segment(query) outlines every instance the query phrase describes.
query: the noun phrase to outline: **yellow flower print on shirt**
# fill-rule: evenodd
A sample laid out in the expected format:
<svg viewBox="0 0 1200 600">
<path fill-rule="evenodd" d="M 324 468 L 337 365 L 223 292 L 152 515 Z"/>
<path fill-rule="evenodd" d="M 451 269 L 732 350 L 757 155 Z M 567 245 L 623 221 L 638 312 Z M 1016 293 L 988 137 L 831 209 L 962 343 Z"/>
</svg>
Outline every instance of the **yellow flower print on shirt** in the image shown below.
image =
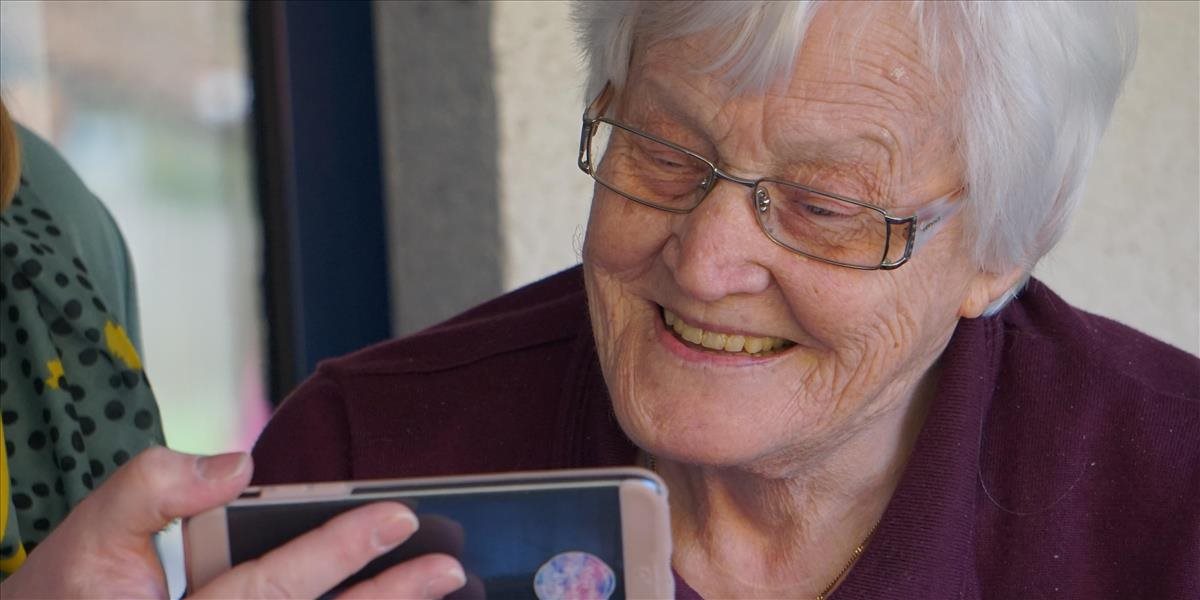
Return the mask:
<svg viewBox="0 0 1200 600">
<path fill-rule="evenodd" d="M 57 358 L 46 362 L 46 367 L 49 373 L 49 377 L 46 378 L 45 382 L 47 387 L 51 389 L 59 389 L 60 379 L 64 374 L 64 368 L 60 359 Z"/>
<path fill-rule="evenodd" d="M 105 339 L 109 351 L 123 362 L 129 369 L 140 370 L 142 366 L 137 352 L 122 326 L 106 320 L 105 327 Z"/>
</svg>

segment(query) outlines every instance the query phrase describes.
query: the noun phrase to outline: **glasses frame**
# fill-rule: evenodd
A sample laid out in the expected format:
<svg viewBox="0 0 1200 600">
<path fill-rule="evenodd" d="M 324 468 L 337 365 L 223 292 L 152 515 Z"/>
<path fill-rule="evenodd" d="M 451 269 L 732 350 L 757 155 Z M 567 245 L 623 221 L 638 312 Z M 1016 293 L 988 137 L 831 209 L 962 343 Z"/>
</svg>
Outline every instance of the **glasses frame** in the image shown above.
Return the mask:
<svg viewBox="0 0 1200 600">
<path fill-rule="evenodd" d="M 615 120 L 600 116 L 608 101 L 611 85 L 607 85 L 584 113 L 577 164 L 581 170 L 607 189 L 627 199 L 647 207 L 675 214 L 688 214 L 700 206 L 721 179 L 751 189 L 750 199 L 753 210 L 762 213 L 769 209 L 770 199 L 762 194 L 761 184 L 765 182 L 792 186 L 817 195 L 852 204 L 876 212 L 883 217 L 886 228 L 883 252 L 878 264 L 872 266 L 847 263 L 812 254 L 794 247 L 778 239 L 767 230 L 761 218 L 755 218 L 763 234 L 774 243 L 796 254 L 825 263 L 847 268 L 866 271 L 895 269 L 907 263 L 915 251 L 926 241 L 934 236 L 941 227 L 961 207 L 961 202 L 954 202 L 957 191 L 925 204 L 908 216 L 897 216 L 882 207 L 859 200 L 820 190 L 798 183 L 769 177 L 756 179 L 743 178 L 727 173 L 706 157 L 670 141 Z M 601 122 L 664 145 L 702 162 L 709 168 L 702 194 L 693 206 L 683 209 L 659 205 L 614 188 L 596 177 L 591 154 L 591 142 Z M 891 249 L 893 228 L 908 226 L 902 257 L 890 262 L 886 258 Z"/>
</svg>

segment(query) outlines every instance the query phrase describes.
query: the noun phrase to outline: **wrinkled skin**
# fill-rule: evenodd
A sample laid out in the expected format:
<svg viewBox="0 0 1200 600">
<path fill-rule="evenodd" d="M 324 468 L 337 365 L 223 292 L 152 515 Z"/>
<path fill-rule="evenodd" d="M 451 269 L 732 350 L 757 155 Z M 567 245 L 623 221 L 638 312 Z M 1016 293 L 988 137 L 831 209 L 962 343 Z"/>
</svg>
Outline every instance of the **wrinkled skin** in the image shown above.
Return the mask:
<svg viewBox="0 0 1200 600">
<path fill-rule="evenodd" d="M 721 181 L 694 212 L 680 216 L 643 207 L 597 185 L 583 252 L 591 314 L 601 363 L 621 426 L 634 442 L 654 457 L 671 487 L 677 569 L 698 591 L 715 596 L 815 595 L 828 584 L 886 507 L 936 382 L 936 362 L 960 317 L 976 317 L 1018 274 L 982 274 L 968 258 L 959 217 L 954 218 L 904 266 L 895 271 L 857 271 L 799 257 L 766 239 L 756 223 L 747 188 Z M 903 7 L 878 7 L 867 17 L 861 4 L 826 5 L 814 18 L 791 81 L 731 98 L 729 81 L 700 72 L 706 63 L 705 34 L 635 49 L 628 80 L 607 114 L 712 158 L 725 170 L 743 177 L 776 176 L 879 205 L 899 215 L 962 188 L 963 171 L 949 121 L 952 94 L 938 90 L 924 65 Z M 705 329 L 786 338 L 797 345 L 766 360 L 709 360 L 705 352 L 673 352 L 661 325 L 660 306 Z M 856 49 L 846 26 L 861 32 Z"/>
</svg>

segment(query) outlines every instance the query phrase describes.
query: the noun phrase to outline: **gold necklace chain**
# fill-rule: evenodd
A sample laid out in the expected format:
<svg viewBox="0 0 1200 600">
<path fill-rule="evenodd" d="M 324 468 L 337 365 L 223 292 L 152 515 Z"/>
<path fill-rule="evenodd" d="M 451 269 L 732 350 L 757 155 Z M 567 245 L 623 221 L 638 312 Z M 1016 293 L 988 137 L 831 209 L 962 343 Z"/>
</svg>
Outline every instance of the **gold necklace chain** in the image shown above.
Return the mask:
<svg viewBox="0 0 1200 600">
<path fill-rule="evenodd" d="M 825 600 L 828 596 L 837 586 L 861 556 L 871 539 L 881 520 L 875 523 L 866 536 L 854 550 L 849 558 L 838 574 L 823 591 L 816 596 L 815 600 Z"/>
<path fill-rule="evenodd" d="M 857 545 L 844 565 L 837 575 L 815 598 L 815 600 L 827 600 L 828 596 L 838 585 L 861 556 L 876 530 L 881 522 L 882 516 L 872 527 L 862 541 Z M 657 473 L 656 463 L 656 459 L 653 454 L 646 453 L 647 461 L 650 470 Z"/>
</svg>

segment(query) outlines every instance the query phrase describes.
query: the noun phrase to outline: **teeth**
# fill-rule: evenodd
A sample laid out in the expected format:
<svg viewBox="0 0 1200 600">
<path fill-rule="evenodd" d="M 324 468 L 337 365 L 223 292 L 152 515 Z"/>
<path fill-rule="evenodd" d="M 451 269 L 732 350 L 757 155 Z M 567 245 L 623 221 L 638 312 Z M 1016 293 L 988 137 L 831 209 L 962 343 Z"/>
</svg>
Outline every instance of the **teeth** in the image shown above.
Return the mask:
<svg viewBox="0 0 1200 600">
<path fill-rule="evenodd" d="M 680 337 L 689 342 L 709 349 L 737 353 L 743 352 L 751 354 L 756 354 L 784 348 L 792 344 L 786 340 L 774 337 L 757 337 L 709 332 L 688 324 L 671 311 L 664 309 L 663 314 L 666 325 L 675 331 Z"/>
<path fill-rule="evenodd" d="M 723 350 L 726 342 L 726 336 L 723 334 L 708 332 L 704 332 L 701 343 L 704 347 L 712 349 Z"/>
<path fill-rule="evenodd" d="M 687 326 L 682 320 L 676 318 L 674 322 L 672 327 L 674 331 L 682 336 Z"/>
</svg>

